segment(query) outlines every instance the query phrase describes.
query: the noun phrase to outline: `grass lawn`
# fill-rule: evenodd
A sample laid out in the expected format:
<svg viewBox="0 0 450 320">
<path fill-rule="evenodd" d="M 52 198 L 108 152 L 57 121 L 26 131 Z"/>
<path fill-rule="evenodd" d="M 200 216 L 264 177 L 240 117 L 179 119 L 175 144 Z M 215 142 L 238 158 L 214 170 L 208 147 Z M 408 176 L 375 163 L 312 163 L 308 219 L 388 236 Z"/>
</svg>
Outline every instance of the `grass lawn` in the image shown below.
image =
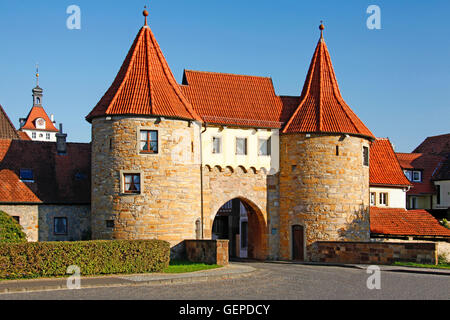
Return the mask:
<svg viewBox="0 0 450 320">
<path fill-rule="evenodd" d="M 450 264 L 447 264 L 441 263 L 437 265 L 425 264 L 420 264 L 408 262 L 395 262 L 394 265 L 399 266 L 407 266 L 425 268 L 446 269 L 450 269 Z"/>
<path fill-rule="evenodd" d="M 163 271 L 165 273 L 183 273 L 192 272 L 212 269 L 219 268 L 222 266 L 214 265 L 209 265 L 201 263 L 196 263 L 188 261 L 176 260 L 172 260 L 174 261 L 170 261 L 170 266 Z"/>
</svg>

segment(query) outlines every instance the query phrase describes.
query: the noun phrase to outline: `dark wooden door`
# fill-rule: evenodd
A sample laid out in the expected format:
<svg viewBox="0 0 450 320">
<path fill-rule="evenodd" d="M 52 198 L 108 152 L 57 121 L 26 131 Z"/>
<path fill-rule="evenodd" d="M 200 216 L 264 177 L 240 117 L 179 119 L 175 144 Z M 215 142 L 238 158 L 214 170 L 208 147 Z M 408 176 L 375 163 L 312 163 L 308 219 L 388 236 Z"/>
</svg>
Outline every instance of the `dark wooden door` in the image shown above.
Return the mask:
<svg viewBox="0 0 450 320">
<path fill-rule="evenodd" d="M 299 225 L 294 225 L 292 228 L 293 249 L 293 260 L 299 261 L 303 261 L 304 259 L 304 230 L 303 226 Z"/>
</svg>

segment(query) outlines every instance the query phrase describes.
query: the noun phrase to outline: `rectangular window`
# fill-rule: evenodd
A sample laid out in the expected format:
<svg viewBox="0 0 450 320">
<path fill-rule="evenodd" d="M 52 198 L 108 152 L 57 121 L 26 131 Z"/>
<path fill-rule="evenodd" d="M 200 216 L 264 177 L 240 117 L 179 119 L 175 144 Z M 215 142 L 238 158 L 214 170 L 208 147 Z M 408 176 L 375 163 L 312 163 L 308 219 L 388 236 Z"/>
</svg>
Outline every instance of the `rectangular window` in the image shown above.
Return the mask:
<svg viewBox="0 0 450 320">
<path fill-rule="evenodd" d="M 374 192 L 372 193 L 370 193 L 370 205 L 376 205 L 376 193 Z"/>
<path fill-rule="evenodd" d="M 139 173 L 137 174 L 124 174 L 124 193 L 133 194 L 140 194 L 141 190 L 140 174 Z"/>
<path fill-rule="evenodd" d="M 440 195 L 441 190 L 440 185 L 436 185 L 436 192 L 437 200 L 437 204 L 440 204 L 441 200 Z"/>
<path fill-rule="evenodd" d="M 247 155 L 247 139 L 245 138 L 236 138 L 236 155 Z"/>
<path fill-rule="evenodd" d="M 152 130 L 141 130 L 140 133 L 140 149 L 141 153 L 151 153 L 155 154 L 158 153 L 158 131 Z"/>
<path fill-rule="evenodd" d="M 46 133 L 46 139 L 49 140 L 50 140 L 50 133 Z"/>
<path fill-rule="evenodd" d="M 420 182 L 422 181 L 422 177 L 420 176 L 422 176 L 421 171 L 413 171 L 413 175 L 412 173 L 413 178 L 413 182 Z"/>
<path fill-rule="evenodd" d="M 213 148 L 212 153 L 215 154 L 220 154 L 221 152 L 222 147 L 221 146 L 221 138 L 219 137 L 213 137 L 212 140 L 212 144 Z"/>
<path fill-rule="evenodd" d="M 114 228 L 115 225 L 114 220 L 106 220 L 106 227 L 109 228 Z"/>
<path fill-rule="evenodd" d="M 32 139 L 36 139 L 36 134 L 34 131 L 32 134 Z"/>
<path fill-rule="evenodd" d="M 379 196 L 379 204 L 382 205 L 386 205 L 387 207 L 388 203 L 388 193 L 380 193 Z"/>
<path fill-rule="evenodd" d="M 34 182 L 34 178 L 33 171 L 32 169 L 20 169 L 20 173 L 19 174 L 20 180 L 24 181 L 25 182 Z"/>
<path fill-rule="evenodd" d="M 271 155 L 271 138 L 267 139 L 259 139 L 258 142 L 258 155 L 261 156 L 267 156 Z"/>
<path fill-rule="evenodd" d="M 67 218 L 65 217 L 55 217 L 54 220 L 54 234 L 57 235 L 67 235 L 68 233 L 68 225 Z"/>
<path fill-rule="evenodd" d="M 369 166 L 369 148 L 367 147 L 363 147 L 363 165 L 365 166 Z"/>
</svg>

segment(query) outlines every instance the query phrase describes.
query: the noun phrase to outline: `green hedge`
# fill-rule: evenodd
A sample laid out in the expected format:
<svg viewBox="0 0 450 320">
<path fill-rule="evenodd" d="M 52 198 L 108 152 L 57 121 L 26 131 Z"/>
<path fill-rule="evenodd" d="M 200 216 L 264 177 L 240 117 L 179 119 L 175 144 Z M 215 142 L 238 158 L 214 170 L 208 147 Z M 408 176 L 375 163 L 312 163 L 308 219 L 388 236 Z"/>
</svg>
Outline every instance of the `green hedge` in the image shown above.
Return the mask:
<svg viewBox="0 0 450 320">
<path fill-rule="evenodd" d="M 168 267 L 170 259 L 170 245 L 167 241 L 155 240 L 138 240 L 134 241 L 120 240 L 105 241 L 65 242 L 47 242 L 12 244 L 0 244 L 0 279 L 13 279 L 47 277 L 65 276 L 68 266 L 75 265 L 80 268 L 81 276 L 109 274 L 127 274 L 138 273 L 159 272 Z"/>
<path fill-rule="evenodd" d="M 21 243 L 26 242 L 26 235 L 23 231 L 21 226 L 17 222 L 17 221 L 6 213 L 0 210 L 0 243 Z"/>
</svg>

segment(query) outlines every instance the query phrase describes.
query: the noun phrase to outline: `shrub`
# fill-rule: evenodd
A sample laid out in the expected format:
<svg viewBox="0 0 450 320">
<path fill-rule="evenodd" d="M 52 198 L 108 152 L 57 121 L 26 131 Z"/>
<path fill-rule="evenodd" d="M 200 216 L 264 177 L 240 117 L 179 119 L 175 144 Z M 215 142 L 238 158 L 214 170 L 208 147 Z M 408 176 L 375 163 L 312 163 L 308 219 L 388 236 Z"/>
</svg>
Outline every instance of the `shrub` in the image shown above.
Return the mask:
<svg viewBox="0 0 450 320">
<path fill-rule="evenodd" d="M 442 225 L 447 228 L 450 229 L 450 226 L 447 219 L 444 218 L 441 222 Z"/>
<path fill-rule="evenodd" d="M 438 264 L 443 265 L 450 264 L 450 262 L 448 258 L 446 253 L 442 253 L 438 255 Z"/>
<path fill-rule="evenodd" d="M 65 276 L 68 266 L 75 265 L 79 267 L 82 275 L 123 274 L 159 272 L 168 267 L 170 258 L 170 245 L 167 241 L 155 240 L 139 240 L 133 241 L 121 240 L 105 241 L 63 242 L 47 242 L 12 244 L 0 244 L 0 279 L 12 279 L 46 277 Z"/>
<path fill-rule="evenodd" d="M 0 210 L 0 243 L 22 243 L 27 241 L 26 236 L 22 229 L 20 225 L 14 218 L 10 216 L 6 213 Z"/>
</svg>

